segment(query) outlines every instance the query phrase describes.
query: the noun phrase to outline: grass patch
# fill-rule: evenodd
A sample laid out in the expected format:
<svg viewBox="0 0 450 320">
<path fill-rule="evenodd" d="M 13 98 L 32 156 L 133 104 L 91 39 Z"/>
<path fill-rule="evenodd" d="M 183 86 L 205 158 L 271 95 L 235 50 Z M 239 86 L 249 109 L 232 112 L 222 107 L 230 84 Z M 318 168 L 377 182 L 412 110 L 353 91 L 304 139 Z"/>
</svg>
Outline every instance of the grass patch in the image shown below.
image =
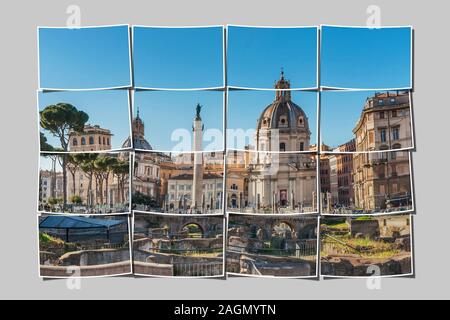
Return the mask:
<svg viewBox="0 0 450 320">
<path fill-rule="evenodd" d="M 53 237 L 45 233 L 39 233 L 39 240 L 40 244 L 45 245 L 49 245 L 60 246 L 64 245 L 64 241 L 60 239 Z"/>
<path fill-rule="evenodd" d="M 336 236 L 335 238 L 345 243 L 351 247 L 349 247 L 337 242 L 330 241 L 333 248 L 332 252 L 327 252 L 323 250 L 321 252 L 322 256 L 327 256 L 330 254 L 354 254 L 359 256 L 362 258 L 390 258 L 402 252 L 398 249 L 392 244 L 381 241 L 377 241 L 367 238 L 352 238 L 349 236 Z"/>
<path fill-rule="evenodd" d="M 328 229 L 334 229 L 339 230 L 344 229 L 348 229 L 351 227 L 345 222 L 340 222 L 332 224 L 327 224 Z"/>
<path fill-rule="evenodd" d="M 211 252 L 210 253 L 204 252 L 186 252 L 181 254 L 183 256 L 195 257 L 199 257 L 212 258 L 219 257 L 221 253 L 217 253 Z"/>
<path fill-rule="evenodd" d="M 369 221 L 373 220 L 373 218 L 369 216 L 363 216 L 355 218 L 355 221 Z"/>
</svg>

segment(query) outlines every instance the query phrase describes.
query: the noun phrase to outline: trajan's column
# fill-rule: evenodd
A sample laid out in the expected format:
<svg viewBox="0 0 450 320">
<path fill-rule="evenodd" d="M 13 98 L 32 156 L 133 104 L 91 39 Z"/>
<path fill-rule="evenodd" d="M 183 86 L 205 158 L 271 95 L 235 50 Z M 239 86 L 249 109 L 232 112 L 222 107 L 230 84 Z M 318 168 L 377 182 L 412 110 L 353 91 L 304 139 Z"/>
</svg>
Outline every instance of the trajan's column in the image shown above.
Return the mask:
<svg viewBox="0 0 450 320">
<path fill-rule="evenodd" d="M 193 123 L 193 141 L 194 161 L 193 181 L 192 204 L 194 208 L 195 213 L 202 210 L 201 209 L 203 205 L 202 201 L 203 189 L 203 177 L 202 150 L 202 143 L 203 127 L 202 120 L 200 114 L 202 106 L 199 104 L 197 104 L 196 109 L 196 116 Z"/>
</svg>

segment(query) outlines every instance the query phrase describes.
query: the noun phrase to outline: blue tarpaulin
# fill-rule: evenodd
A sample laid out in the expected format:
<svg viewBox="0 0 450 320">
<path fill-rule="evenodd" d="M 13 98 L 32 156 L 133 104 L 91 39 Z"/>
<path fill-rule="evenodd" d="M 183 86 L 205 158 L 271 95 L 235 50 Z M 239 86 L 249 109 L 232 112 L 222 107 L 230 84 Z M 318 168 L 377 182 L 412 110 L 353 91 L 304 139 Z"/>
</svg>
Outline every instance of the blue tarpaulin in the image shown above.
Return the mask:
<svg viewBox="0 0 450 320">
<path fill-rule="evenodd" d="M 39 228 L 54 229 L 100 229 L 98 228 L 108 229 L 112 227 L 127 223 L 127 220 L 113 220 L 93 218 L 81 217 L 73 216 L 48 216 L 39 223 Z"/>
</svg>

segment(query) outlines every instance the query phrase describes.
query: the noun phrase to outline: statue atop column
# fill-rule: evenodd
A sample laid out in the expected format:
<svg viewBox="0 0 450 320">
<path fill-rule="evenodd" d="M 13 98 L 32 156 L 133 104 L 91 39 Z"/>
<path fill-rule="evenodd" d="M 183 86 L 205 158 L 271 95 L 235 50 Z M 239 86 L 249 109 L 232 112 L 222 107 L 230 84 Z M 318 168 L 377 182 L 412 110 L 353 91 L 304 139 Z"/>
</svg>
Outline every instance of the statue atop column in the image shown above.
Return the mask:
<svg viewBox="0 0 450 320">
<path fill-rule="evenodd" d="M 201 116 L 200 115 L 202 107 L 202 104 L 201 106 L 199 102 L 196 107 L 196 116 L 195 120 L 201 120 Z"/>
</svg>

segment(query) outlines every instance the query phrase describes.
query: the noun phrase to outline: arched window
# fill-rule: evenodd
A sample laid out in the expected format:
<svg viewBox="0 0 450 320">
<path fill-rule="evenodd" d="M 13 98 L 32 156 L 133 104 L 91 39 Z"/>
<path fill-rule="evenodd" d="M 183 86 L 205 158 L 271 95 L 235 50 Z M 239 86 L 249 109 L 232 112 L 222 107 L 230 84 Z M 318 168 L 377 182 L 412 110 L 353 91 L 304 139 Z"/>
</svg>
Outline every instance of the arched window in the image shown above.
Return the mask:
<svg viewBox="0 0 450 320">
<path fill-rule="evenodd" d="M 286 150 L 286 146 L 284 142 L 283 142 L 281 143 L 280 143 L 279 147 L 280 151 L 279 149 L 280 152 L 285 152 Z"/>
<path fill-rule="evenodd" d="M 85 137 L 81 137 L 81 145 L 86 145 L 86 141 Z"/>
<path fill-rule="evenodd" d="M 279 121 L 279 125 L 282 126 L 287 126 L 288 124 L 288 120 L 286 115 L 282 115 L 281 117 L 280 115 Z"/>
<path fill-rule="evenodd" d="M 393 145 L 392 148 L 393 149 L 401 149 L 401 144 L 397 143 Z"/>
<path fill-rule="evenodd" d="M 108 147 L 110 144 L 110 140 L 111 139 L 107 138 L 107 143 Z"/>
<path fill-rule="evenodd" d="M 298 120 L 298 125 L 303 125 L 304 122 L 303 117 L 299 117 Z"/>
<path fill-rule="evenodd" d="M 92 145 L 94 144 L 94 137 L 90 136 L 89 139 L 89 144 Z"/>
<path fill-rule="evenodd" d="M 304 142 L 300 142 L 299 149 L 299 151 L 304 151 Z"/>
<path fill-rule="evenodd" d="M 72 142 L 73 146 L 77 146 L 78 145 L 78 141 L 77 138 L 73 138 Z"/>
<path fill-rule="evenodd" d="M 102 142 L 100 135 L 98 138 L 98 144 L 100 144 L 101 146 Z"/>
</svg>

